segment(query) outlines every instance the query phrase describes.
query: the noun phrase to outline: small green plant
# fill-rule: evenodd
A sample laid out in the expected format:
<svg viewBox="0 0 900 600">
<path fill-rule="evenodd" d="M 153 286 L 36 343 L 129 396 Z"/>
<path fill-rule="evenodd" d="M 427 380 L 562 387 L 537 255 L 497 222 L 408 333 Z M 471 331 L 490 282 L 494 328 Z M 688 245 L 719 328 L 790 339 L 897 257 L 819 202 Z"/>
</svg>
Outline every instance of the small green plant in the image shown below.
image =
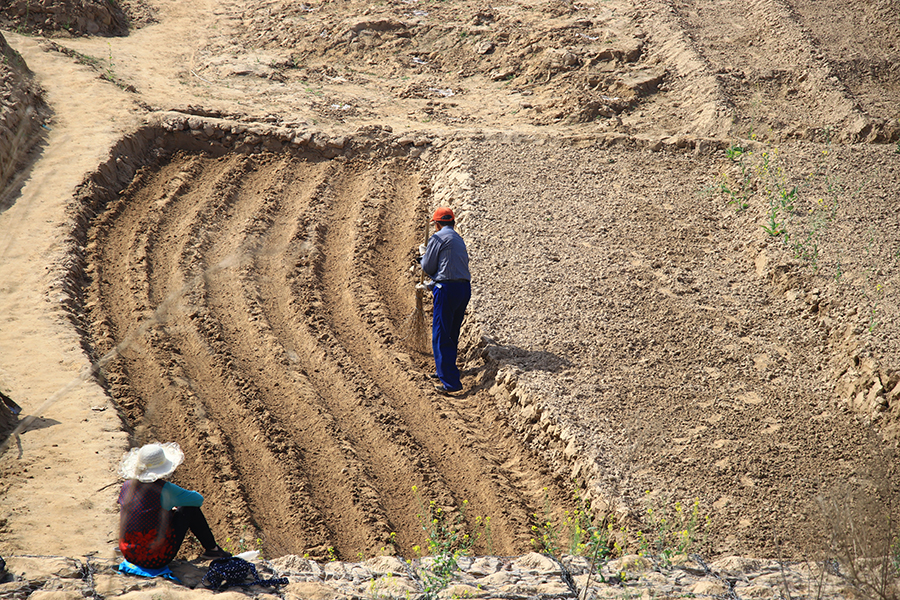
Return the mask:
<svg viewBox="0 0 900 600">
<path fill-rule="evenodd" d="M 420 576 L 423 582 L 425 600 L 435 600 L 439 593 L 449 585 L 452 580 L 454 572 L 458 569 L 457 559 L 468 553 L 475 541 L 470 535 L 464 532 L 465 512 L 468 506 L 468 500 L 464 500 L 461 506 L 455 515 L 448 514 L 447 510 L 437 505 L 436 501 L 432 500 L 426 503 L 419 493 L 417 487 L 413 486 L 412 490 L 419 506 L 417 517 L 426 536 L 427 554 L 433 558 L 430 567 L 421 569 Z M 412 549 L 418 554 L 421 550 L 418 545 Z"/>
<path fill-rule="evenodd" d="M 17 32 L 20 34 L 25 34 L 28 30 L 28 24 L 30 17 L 30 2 L 26 2 L 24 24 L 20 24 L 17 28 Z"/>
<path fill-rule="evenodd" d="M 491 530 L 491 517 L 487 516 L 487 517 L 476 516 L 475 523 L 476 530 L 480 528 L 481 530 L 479 536 L 483 541 L 486 552 L 489 556 L 494 553 L 493 540 Z"/>
<path fill-rule="evenodd" d="M 780 237 L 786 235 L 783 222 L 779 220 L 779 213 L 776 207 L 771 206 L 767 216 L 767 221 L 760 227 L 772 237 Z"/>
<path fill-rule="evenodd" d="M 547 488 L 544 488 L 544 501 L 543 514 L 539 516 L 536 512 L 531 515 L 534 521 L 530 528 L 532 533 L 531 544 L 540 551 L 555 557 L 560 554 L 559 541 L 559 529 L 553 520 L 549 497 Z"/>
<path fill-rule="evenodd" d="M 108 81 L 115 83 L 116 81 L 114 68 L 115 66 L 113 59 L 111 43 L 108 42 L 108 54 L 107 63 L 103 72 L 101 76 Z"/>
<path fill-rule="evenodd" d="M 247 525 L 243 525 L 240 534 L 234 538 L 230 536 L 226 537 L 224 542 L 222 548 L 232 554 L 239 554 L 251 550 L 259 551 L 262 556 L 263 548 L 263 541 L 260 537 L 256 537 L 251 544 L 247 538 Z"/>
<path fill-rule="evenodd" d="M 743 147 L 732 144 L 725 152 L 728 159 L 732 162 L 738 164 L 741 172 L 740 179 L 737 183 L 731 181 L 727 173 L 721 173 L 719 183 L 716 187 L 729 198 L 727 204 L 735 206 L 737 212 L 741 212 L 749 208 L 749 199 L 752 194 L 751 181 L 751 171 L 748 165 L 748 159 L 752 153 L 747 153 Z"/>
<path fill-rule="evenodd" d="M 730 147 L 725 150 L 726 157 L 733 162 L 740 160 L 743 155 L 745 151 L 743 147 L 732 144 Z"/>
<path fill-rule="evenodd" d="M 382 556 L 393 555 L 395 552 L 397 539 L 396 541 L 397 536 L 396 532 L 390 532 L 387 544 L 381 547 L 378 554 Z"/>
<path fill-rule="evenodd" d="M 655 502 L 648 490 L 645 495 L 645 519 L 648 531 L 640 531 L 637 535 L 640 547 L 640 554 L 660 561 L 666 565 L 671 565 L 674 557 L 687 554 L 698 542 L 698 534 L 709 524 L 709 516 L 701 517 L 699 500 L 695 499 L 689 507 L 685 507 L 679 500 L 674 503 L 673 509 L 669 509 L 669 504 L 664 498 L 662 502 Z"/>
<path fill-rule="evenodd" d="M 614 552 L 609 543 L 612 538 L 613 524 L 609 519 L 598 519 L 591 510 L 587 502 L 583 499 L 577 486 L 573 486 L 574 510 L 563 512 L 562 520 L 558 523 L 554 520 L 546 488 L 542 515 L 532 514 L 534 520 L 531 526 L 531 544 L 538 550 L 552 556 L 558 556 L 564 551 L 571 555 L 588 556 L 596 554 L 601 558 L 606 558 Z"/>
</svg>

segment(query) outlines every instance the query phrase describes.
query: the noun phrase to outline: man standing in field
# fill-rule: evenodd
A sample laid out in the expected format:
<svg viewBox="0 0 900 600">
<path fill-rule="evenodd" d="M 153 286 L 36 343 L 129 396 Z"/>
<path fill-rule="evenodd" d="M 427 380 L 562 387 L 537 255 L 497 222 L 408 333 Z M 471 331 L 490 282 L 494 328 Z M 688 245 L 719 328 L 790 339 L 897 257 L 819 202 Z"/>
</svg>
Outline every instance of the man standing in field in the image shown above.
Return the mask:
<svg viewBox="0 0 900 600">
<path fill-rule="evenodd" d="M 462 387 L 459 370 L 456 364 L 460 331 L 466 309 L 471 296 L 470 272 L 468 266 L 469 260 L 465 243 L 455 229 L 455 215 L 451 209 L 442 206 L 435 211 L 431 220 L 435 227 L 435 232 L 430 238 L 421 259 L 422 270 L 435 282 L 432 289 L 433 303 L 432 344 L 436 368 L 435 378 L 441 381 L 435 387 L 437 391 L 444 393 L 461 391 Z"/>
</svg>

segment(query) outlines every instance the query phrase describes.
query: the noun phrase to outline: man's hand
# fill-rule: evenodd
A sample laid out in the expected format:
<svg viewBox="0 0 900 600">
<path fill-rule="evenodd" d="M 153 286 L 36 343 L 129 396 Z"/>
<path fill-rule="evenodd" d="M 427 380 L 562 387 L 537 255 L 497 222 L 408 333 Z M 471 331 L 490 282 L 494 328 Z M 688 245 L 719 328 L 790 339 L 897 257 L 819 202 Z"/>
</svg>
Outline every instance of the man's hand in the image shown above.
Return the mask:
<svg viewBox="0 0 900 600">
<path fill-rule="evenodd" d="M 419 251 L 419 255 L 422 256 L 425 254 L 426 250 L 426 245 L 424 244 L 420 244 L 418 249 Z"/>
</svg>

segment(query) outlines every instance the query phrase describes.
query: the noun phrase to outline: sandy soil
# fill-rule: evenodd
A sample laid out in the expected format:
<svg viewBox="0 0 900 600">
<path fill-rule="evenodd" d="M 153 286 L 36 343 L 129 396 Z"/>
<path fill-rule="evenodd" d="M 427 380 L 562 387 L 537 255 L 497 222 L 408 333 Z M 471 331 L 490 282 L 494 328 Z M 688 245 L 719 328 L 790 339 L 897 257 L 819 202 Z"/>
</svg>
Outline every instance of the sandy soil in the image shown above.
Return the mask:
<svg viewBox="0 0 900 600">
<path fill-rule="evenodd" d="M 129 442 L 178 440 L 189 456 L 175 480 L 208 496 L 208 513 L 219 536 L 259 538 L 268 553 L 356 556 L 390 549 L 408 555 L 421 540 L 416 493 L 455 511 L 492 518 L 493 554 L 527 551 L 531 526 L 549 502 L 556 512 L 572 508 L 572 462 L 548 445 L 546 431 L 565 430 L 574 453 L 597 466 L 597 477 L 573 476 L 596 502 L 626 507 L 628 526 L 637 527 L 646 505 L 697 499 L 707 515 L 705 553 L 808 557 L 828 542 L 815 498 L 864 495 L 898 507 L 893 451 L 900 436 L 900 339 L 896 330 L 900 227 L 895 208 L 900 171 L 900 30 L 895 3 L 805 1 L 517 3 L 490 7 L 468 2 L 303 3 L 253 0 L 183 2 L 156 0 L 124 4 L 135 25 L 126 37 L 75 37 L 53 28 L 53 42 L 3 32 L 36 75 L 54 112 L 41 155 L 0 223 L 3 278 L 0 386 L 30 414 L 40 416 L 2 458 L 1 553 L 112 554 L 115 463 Z M 407 159 L 372 150 L 330 160 L 303 152 L 157 152 L 115 200 L 99 206 L 82 245 L 69 245 L 74 190 L 121 136 L 159 109 L 352 137 L 386 131 L 423 141 Z M 450 399 L 431 393 L 429 356 L 410 349 L 404 338 L 414 302 L 409 266 L 428 210 L 442 200 L 455 206 L 472 255 L 475 293 L 466 329 L 466 394 Z M 492 376 L 498 367 L 539 403 L 546 418 L 534 423 L 510 409 Z M 130 342 L 117 360 L 83 383 L 78 373 L 125 339 Z M 77 533 L 44 526 L 77 516 Z"/>
</svg>

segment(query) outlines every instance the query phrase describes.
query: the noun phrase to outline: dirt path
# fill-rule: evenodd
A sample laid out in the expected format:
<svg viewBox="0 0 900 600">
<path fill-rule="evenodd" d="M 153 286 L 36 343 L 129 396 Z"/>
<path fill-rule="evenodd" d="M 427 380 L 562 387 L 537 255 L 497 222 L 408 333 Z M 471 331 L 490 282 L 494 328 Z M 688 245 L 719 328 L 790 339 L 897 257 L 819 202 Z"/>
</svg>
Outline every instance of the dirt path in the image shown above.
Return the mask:
<svg viewBox="0 0 900 600">
<path fill-rule="evenodd" d="M 2 458 L 3 480 L 2 550 L 33 548 L 42 552 L 72 555 L 109 548 L 108 543 L 115 535 L 111 511 L 115 488 L 100 489 L 114 480 L 113 469 L 127 445 L 127 437 L 113 405 L 96 382 L 79 380 L 80 373 L 89 367 L 79 337 L 65 317 L 62 302 L 65 296 L 62 277 L 71 249 L 62 245 L 68 207 L 77 184 L 107 156 L 109 146 L 137 123 L 133 102 L 126 94 L 96 79 L 96 73 L 59 55 L 42 51 L 39 40 L 6 33 L 7 38 L 36 73 L 54 110 L 40 160 L 34 166 L 15 205 L 0 215 L 0 263 L 3 269 L 0 314 L 4 315 L 0 345 L 0 379 L 29 414 L 39 417 L 21 438 L 21 450 L 15 444 Z M 59 535 L 58 524 L 69 520 L 71 514 L 80 515 L 64 536 Z M 44 404 L 63 390 L 67 392 L 52 406 Z"/>
</svg>

